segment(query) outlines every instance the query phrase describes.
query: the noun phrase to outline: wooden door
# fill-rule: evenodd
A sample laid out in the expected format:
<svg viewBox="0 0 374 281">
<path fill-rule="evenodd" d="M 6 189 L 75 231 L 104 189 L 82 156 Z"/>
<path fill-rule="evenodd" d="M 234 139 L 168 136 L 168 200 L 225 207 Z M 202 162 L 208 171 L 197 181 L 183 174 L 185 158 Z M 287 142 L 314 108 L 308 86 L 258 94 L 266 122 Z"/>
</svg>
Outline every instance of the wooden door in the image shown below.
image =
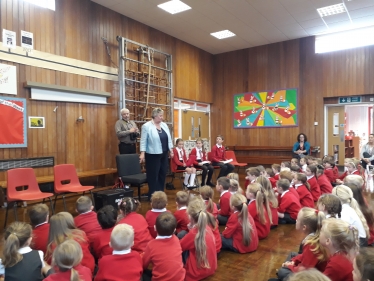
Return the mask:
<svg viewBox="0 0 374 281">
<path fill-rule="evenodd" d="M 345 136 L 344 132 L 345 128 L 345 106 L 332 106 L 327 108 L 328 116 L 327 131 L 328 155 L 333 155 L 337 164 L 343 165 L 345 156 Z"/>
<path fill-rule="evenodd" d="M 188 139 L 194 140 L 199 137 L 209 139 L 209 114 L 204 112 L 192 111 L 187 110 L 187 111 L 182 112 L 182 138 L 185 140 L 190 140 Z"/>
</svg>

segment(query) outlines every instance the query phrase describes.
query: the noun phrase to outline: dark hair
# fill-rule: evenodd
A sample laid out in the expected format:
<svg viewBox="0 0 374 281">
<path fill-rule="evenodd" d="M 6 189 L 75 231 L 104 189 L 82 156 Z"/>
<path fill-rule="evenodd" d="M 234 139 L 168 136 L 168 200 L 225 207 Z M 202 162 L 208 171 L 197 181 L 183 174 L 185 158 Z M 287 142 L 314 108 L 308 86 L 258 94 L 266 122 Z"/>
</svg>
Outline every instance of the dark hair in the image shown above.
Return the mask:
<svg viewBox="0 0 374 281">
<path fill-rule="evenodd" d="M 303 135 L 304 137 L 304 142 L 307 142 L 307 137 L 304 133 L 300 133 L 299 135 L 298 133 L 297 140 L 299 143 L 300 141 L 300 136 Z"/>
<path fill-rule="evenodd" d="M 184 140 L 182 138 L 178 138 L 175 143 L 176 143 L 177 146 L 179 142 Z"/>
<path fill-rule="evenodd" d="M 106 205 L 97 212 L 97 219 L 102 229 L 108 229 L 114 227 L 116 223 L 118 214 L 117 210 L 111 205 Z"/>
<path fill-rule="evenodd" d="M 310 165 L 306 167 L 309 168 L 309 169 L 313 174 L 316 178 L 317 176 L 317 166 L 313 165 Z"/>
<path fill-rule="evenodd" d="M 46 222 L 47 218 L 47 217 L 49 214 L 49 209 L 47 205 L 45 204 L 36 204 L 28 212 L 31 224 L 34 227 L 42 223 Z"/>
<path fill-rule="evenodd" d="M 252 176 L 259 177 L 261 174 L 260 170 L 256 167 L 252 167 L 247 169 L 246 168 L 246 173 L 251 175 Z"/>
<path fill-rule="evenodd" d="M 368 248 L 360 248 L 359 253 L 356 257 L 356 264 L 359 271 L 361 275 L 361 280 L 374 280 L 374 249 Z"/>
<path fill-rule="evenodd" d="M 362 193 L 362 189 L 351 183 L 344 184 L 347 186 L 352 190 L 353 196 L 353 197 L 357 202 L 361 211 L 367 222 L 368 226 L 373 226 L 374 224 L 374 218 L 373 211 L 367 205 L 364 200 Z"/>
<path fill-rule="evenodd" d="M 332 167 L 335 167 L 335 160 L 329 157 L 326 157 L 323 161 L 324 165 L 325 163 L 329 163 Z"/>
<path fill-rule="evenodd" d="M 218 138 L 218 137 L 222 139 L 223 141 L 224 139 L 223 135 L 217 135 L 216 138 Z"/>
<path fill-rule="evenodd" d="M 137 211 L 138 207 L 140 206 L 140 202 L 137 200 L 131 197 L 124 197 L 120 203 L 119 205 L 119 209 L 122 211 L 124 216 L 127 216 L 129 213 Z"/>
<path fill-rule="evenodd" d="M 220 177 L 219 179 L 218 177 L 217 184 L 222 186 L 224 190 L 228 190 L 230 187 L 230 179 L 229 179 L 225 177 Z"/>
<path fill-rule="evenodd" d="M 292 165 L 290 168 L 291 171 L 299 173 L 300 171 L 300 167 L 297 165 Z"/>
<path fill-rule="evenodd" d="M 169 236 L 173 234 L 176 228 L 177 224 L 177 222 L 173 214 L 172 214 L 168 212 L 163 212 L 165 213 L 162 213 L 157 217 L 156 222 L 155 224 L 157 233 L 161 236 Z"/>
<path fill-rule="evenodd" d="M 290 181 L 287 179 L 282 179 L 278 180 L 276 184 L 278 186 L 276 187 L 281 187 L 283 191 L 285 191 L 289 189 L 290 185 Z"/>
</svg>

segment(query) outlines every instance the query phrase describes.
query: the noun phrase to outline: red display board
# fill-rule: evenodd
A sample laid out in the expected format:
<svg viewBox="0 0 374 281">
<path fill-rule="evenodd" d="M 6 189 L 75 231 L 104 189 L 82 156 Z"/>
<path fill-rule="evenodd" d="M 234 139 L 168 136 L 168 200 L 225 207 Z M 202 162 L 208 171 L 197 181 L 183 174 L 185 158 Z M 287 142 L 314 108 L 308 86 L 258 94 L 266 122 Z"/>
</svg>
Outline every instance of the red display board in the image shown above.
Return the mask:
<svg viewBox="0 0 374 281">
<path fill-rule="evenodd" d="M 0 148 L 23 147 L 27 147 L 27 134 L 26 111 L 26 99 L 4 97 L 0 96 Z"/>
</svg>

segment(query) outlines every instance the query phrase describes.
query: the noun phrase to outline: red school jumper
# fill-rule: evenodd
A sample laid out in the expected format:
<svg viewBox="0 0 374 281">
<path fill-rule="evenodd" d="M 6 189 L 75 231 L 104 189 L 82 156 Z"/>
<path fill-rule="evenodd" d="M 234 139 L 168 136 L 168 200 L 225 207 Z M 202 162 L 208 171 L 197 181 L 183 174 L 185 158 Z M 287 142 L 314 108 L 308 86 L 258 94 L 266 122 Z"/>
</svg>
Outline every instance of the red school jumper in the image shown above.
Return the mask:
<svg viewBox="0 0 374 281">
<path fill-rule="evenodd" d="M 197 234 L 197 228 L 193 227 L 186 236 L 183 237 L 180 241 L 181 246 L 183 251 L 189 251 L 189 256 L 185 265 L 186 272 L 185 281 L 194 281 L 203 279 L 214 274 L 217 268 L 217 255 L 214 237 L 213 233 L 209 227 L 206 228 L 205 242 L 207 251 L 206 251 L 209 268 L 203 268 L 197 266 L 197 262 L 195 244 L 194 240 Z"/>
<path fill-rule="evenodd" d="M 147 222 L 143 216 L 135 212 L 131 212 L 131 213 L 127 215 L 127 216 L 120 220 L 119 224 L 121 223 L 125 223 L 131 225 L 134 229 L 134 244 L 131 249 L 140 253 L 144 252 L 145 249 L 149 241 L 153 239 L 149 232 Z"/>
<path fill-rule="evenodd" d="M 272 216 L 272 226 L 278 226 L 278 208 L 272 207 L 274 206 L 270 203 L 269 202 Z"/>
<path fill-rule="evenodd" d="M 306 186 L 302 184 L 299 184 L 294 186 L 299 195 L 299 199 L 301 207 L 307 207 L 314 208 L 314 202 L 311 193 L 307 188 Z"/>
<path fill-rule="evenodd" d="M 59 272 L 59 271 L 50 275 L 43 280 L 46 281 L 70 281 L 71 279 L 71 270 L 68 270 L 64 272 Z M 92 281 L 92 274 L 89 268 L 86 267 L 79 264 L 73 268 L 78 272 L 79 276 L 82 281 Z"/>
<path fill-rule="evenodd" d="M 176 232 L 178 233 L 183 230 L 187 231 L 188 233 L 188 225 L 190 221 L 189 220 L 187 212 L 186 213 L 187 207 L 185 206 L 174 212 L 174 215 L 177 221 Z"/>
<path fill-rule="evenodd" d="M 313 175 L 312 177 L 307 180 L 310 186 L 310 192 L 312 196 L 314 202 L 318 201 L 319 197 L 321 196 L 321 192 L 320 187 L 317 180 L 315 176 Z"/>
<path fill-rule="evenodd" d="M 266 222 L 263 225 L 260 221 L 260 218 L 257 211 L 257 202 L 254 198 L 248 205 L 248 209 L 249 215 L 253 218 L 257 231 L 258 237 L 260 240 L 266 238 L 270 232 L 270 228 L 271 226 L 267 211 L 264 205 L 262 206 L 264 213 Z"/>
<path fill-rule="evenodd" d="M 206 152 L 202 150 L 202 154 L 201 161 L 209 161 L 207 157 L 207 156 Z M 194 155 L 192 156 L 197 156 L 197 148 L 193 148 L 190 153 L 189 155 L 191 156 Z M 194 166 L 199 166 L 199 162 L 198 162 L 195 157 L 195 161 L 193 163 Z"/>
<path fill-rule="evenodd" d="M 98 224 L 97 216 L 96 212 L 92 211 L 88 211 L 90 212 L 80 214 L 74 218 L 74 222 L 76 226 L 76 227 L 85 232 L 90 241 L 93 237 L 98 232 L 102 229 L 99 223 Z"/>
<path fill-rule="evenodd" d="M 154 228 L 156 221 L 157 217 L 161 214 L 165 212 L 168 212 L 165 207 L 164 209 L 154 209 L 147 211 L 145 218 L 147 222 L 149 232 L 153 238 L 156 238 L 157 234 L 157 233 Z"/>
<path fill-rule="evenodd" d="M 146 270 L 151 262 L 152 266 L 152 281 L 183 281 L 185 277 L 186 271 L 183 266 L 183 263 L 181 258 L 182 250 L 180 242 L 178 238 L 174 234 L 171 237 L 159 239 L 157 238 L 149 242 L 145 250 L 143 257 L 143 268 Z M 166 254 L 165 249 L 168 249 Z"/>
<path fill-rule="evenodd" d="M 353 281 L 353 277 L 352 273 L 353 269 L 353 265 L 352 264 L 344 254 L 337 253 L 330 257 L 330 258 L 327 263 L 327 265 L 323 273 L 333 281 Z"/>
<path fill-rule="evenodd" d="M 179 166 L 184 166 L 182 165 L 187 164 L 188 159 L 187 158 L 186 153 L 184 149 L 182 149 L 183 151 L 183 162 L 180 162 L 180 158 L 179 151 L 175 148 L 173 148 L 173 157 L 171 163 L 172 167 L 173 165 L 173 170 L 177 170 L 178 165 Z"/>
<path fill-rule="evenodd" d="M 309 244 L 304 244 L 302 253 L 291 259 L 294 263 L 294 265 L 289 265 L 288 268 L 293 272 L 297 272 L 301 270 L 312 268 L 315 268 L 321 272 L 325 270 L 327 264 L 326 260 L 325 262 L 320 262 L 317 258 L 317 256 L 321 253 L 319 252 L 315 254 L 311 249 L 311 245 Z"/>
<path fill-rule="evenodd" d="M 33 230 L 32 233 L 32 241 L 30 247 L 34 250 L 39 250 L 46 254 L 47 245 L 48 243 L 49 231 L 50 227 L 49 223 L 45 222 L 45 223 L 37 225 Z"/>
<path fill-rule="evenodd" d="M 252 228 L 251 236 L 251 240 L 248 246 L 245 246 L 242 241 L 243 237 L 243 230 L 242 225 L 238 218 L 239 212 L 235 211 L 230 217 L 226 225 L 225 229 L 222 233 L 223 236 L 228 239 L 233 238 L 233 247 L 238 250 L 239 253 L 248 253 L 257 250 L 259 240 L 256 227 L 252 216 L 248 216 L 249 223 L 251 224 Z"/>
<path fill-rule="evenodd" d="M 291 192 L 287 191 L 285 191 L 281 196 L 279 205 L 278 210 L 279 213 L 288 213 L 292 219 L 296 220 L 297 218 L 298 213 L 301 208 L 300 202 L 299 201 Z"/>
<path fill-rule="evenodd" d="M 220 210 L 218 212 L 220 215 L 229 217 L 231 214 L 230 200 L 231 194 L 228 190 L 224 190 L 221 194 L 219 201 L 220 206 Z"/>
<path fill-rule="evenodd" d="M 139 281 L 142 275 L 143 270 L 142 265 L 142 259 L 139 253 L 135 251 L 131 251 L 130 253 L 124 254 L 117 254 L 109 255 L 102 257 L 98 264 L 99 269 L 94 280 L 97 281 L 124 281 L 122 280 L 131 281 Z"/>
<path fill-rule="evenodd" d="M 321 174 L 317 179 L 318 182 L 321 190 L 321 194 L 331 194 L 333 188 L 331 183 L 325 174 Z"/>
<path fill-rule="evenodd" d="M 328 168 L 324 170 L 324 173 L 328 179 L 331 183 L 335 183 L 336 182 L 336 178 L 334 174 L 333 168 Z"/>
<path fill-rule="evenodd" d="M 114 227 L 107 229 L 101 229 L 93 238 L 91 243 L 91 247 L 96 258 L 99 259 L 106 255 L 111 255 L 113 250 L 109 245 L 111 234 L 112 231 Z"/>
<path fill-rule="evenodd" d="M 211 161 L 214 162 L 218 162 L 228 160 L 227 158 L 226 160 L 225 148 L 222 144 L 220 148 L 217 147 L 217 145 L 214 145 L 211 150 Z"/>
<path fill-rule="evenodd" d="M 208 210 L 206 211 L 210 213 L 215 217 L 213 218 L 216 218 L 217 220 L 218 212 L 219 212 L 217 206 L 217 204 L 213 202 L 212 201 L 213 205 L 213 209 L 212 211 Z M 210 200 L 204 200 L 206 206 L 208 205 L 209 201 Z"/>
</svg>

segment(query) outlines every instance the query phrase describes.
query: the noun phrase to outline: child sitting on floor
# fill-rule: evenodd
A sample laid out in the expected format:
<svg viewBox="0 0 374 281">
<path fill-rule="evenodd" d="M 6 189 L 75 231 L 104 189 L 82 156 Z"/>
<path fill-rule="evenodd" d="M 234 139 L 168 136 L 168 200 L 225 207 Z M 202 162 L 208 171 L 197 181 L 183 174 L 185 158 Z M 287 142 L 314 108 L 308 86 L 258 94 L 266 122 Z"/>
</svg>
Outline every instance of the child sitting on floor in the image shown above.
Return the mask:
<svg viewBox="0 0 374 281">
<path fill-rule="evenodd" d="M 189 198 L 189 194 L 187 192 L 183 191 L 178 191 L 176 194 L 176 201 L 177 209 L 174 213 L 175 218 L 177 222 L 176 229 L 176 233 L 179 239 L 181 239 L 188 232 L 188 228 L 189 220 L 187 213 L 187 207 Z M 209 189 L 211 189 L 210 186 Z"/>
<path fill-rule="evenodd" d="M 43 204 L 37 204 L 32 207 L 28 213 L 33 230 L 32 236 L 33 238 L 30 247 L 35 250 L 41 250 L 45 255 L 47 246 L 50 226 L 48 222 L 49 218 L 49 209 L 47 205 Z"/>
<path fill-rule="evenodd" d="M 158 216 L 159 215 L 164 212 L 167 212 L 166 206 L 167 204 L 167 196 L 165 192 L 161 191 L 157 191 L 152 194 L 151 199 L 151 204 L 152 210 L 147 211 L 145 217 L 148 224 L 148 228 L 151 235 L 154 239 L 157 235 L 157 234 L 154 228 L 155 223 Z"/>
<path fill-rule="evenodd" d="M 278 210 L 279 223 L 282 224 L 295 224 L 296 222 L 297 215 L 299 211 L 301 208 L 298 198 L 295 197 L 289 190 L 290 186 L 290 182 L 286 179 L 282 179 L 278 181 L 277 182 L 277 190 L 280 195 L 280 200 Z"/>
<path fill-rule="evenodd" d="M 217 219 L 218 219 L 220 225 L 226 225 L 227 221 L 231 214 L 230 201 L 231 194 L 229 191 L 230 184 L 230 180 L 225 177 L 219 177 L 216 184 L 216 189 L 220 194 L 219 207 L 217 206 L 219 208 L 218 215 Z"/>
<path fill-rule="evenodd" d="M 213 215 L 216 220 L 218 216 L 218 210 L 217 206 L 215 202 L 213 202 L 214 193 L 214 189 L 213 189 L 206 185 L 207 186 L 202 186 L 199 190 L 201 197 L 204 201 L 206 205 L 206 211 Z"/>
<path fill-rule="evenodd" d="M 96 212 L 93 211 L 93 206 L 92 201 L 89 197 L 85 196 L 82 196 L 77 199 L 76 204 L 76 211 L 78 212 L 78 216 L 74 217 L 74 222 L 76 227 L 85 232 L 90 242 L 91 241 L 94 235 L 101 230 L 101 228 L 97 220 L 97 216 Z"/>
</svg>

